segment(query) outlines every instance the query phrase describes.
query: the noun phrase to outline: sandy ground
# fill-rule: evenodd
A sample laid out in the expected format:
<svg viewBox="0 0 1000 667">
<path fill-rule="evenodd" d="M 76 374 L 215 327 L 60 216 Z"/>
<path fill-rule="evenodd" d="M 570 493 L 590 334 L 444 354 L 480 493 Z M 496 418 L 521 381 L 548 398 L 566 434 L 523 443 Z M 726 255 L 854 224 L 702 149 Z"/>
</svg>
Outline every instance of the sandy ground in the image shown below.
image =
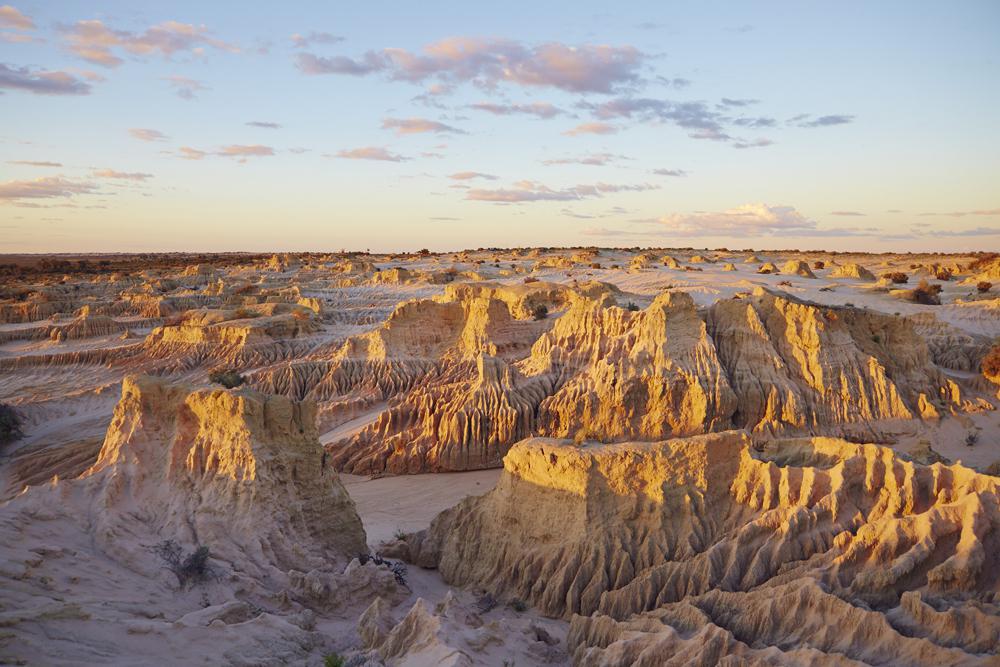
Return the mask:
<svg viewBox="0 0 1000 667">
<path fill-rule="evenodd" d="M 499 469 L 467 472 L 413 475 L 401 477 L 385 477 L 371 480 L 361 476 L 342 474 L 341 479 L 356 504 L 367 534 L 369 545 L 376 550 L 381 543 L 392 539 L 396 532 L 413 532 L 426 528 L 438 513 L 456 504 L 467 496 L 485 494 L 494 487 L 501 473 Z"/>
</svg>

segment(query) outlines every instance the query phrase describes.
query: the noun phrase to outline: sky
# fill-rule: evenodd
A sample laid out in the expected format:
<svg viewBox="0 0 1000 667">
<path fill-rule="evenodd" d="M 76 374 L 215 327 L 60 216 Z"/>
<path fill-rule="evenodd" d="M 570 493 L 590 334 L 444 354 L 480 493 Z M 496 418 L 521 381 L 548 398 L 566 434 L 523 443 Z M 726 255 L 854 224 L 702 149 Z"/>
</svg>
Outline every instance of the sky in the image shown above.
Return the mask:
<svg viewBox="0 0 1000 667">
<path fill-rule="evenodd" d="M 0 252 L 433 250 L 525 246 L 656 246 L 901 251 L 1000 250 L 1000 2 L 588 2 L 422 3 L 66 2 L 48 0 L 0 5 Z"/>
</svg>

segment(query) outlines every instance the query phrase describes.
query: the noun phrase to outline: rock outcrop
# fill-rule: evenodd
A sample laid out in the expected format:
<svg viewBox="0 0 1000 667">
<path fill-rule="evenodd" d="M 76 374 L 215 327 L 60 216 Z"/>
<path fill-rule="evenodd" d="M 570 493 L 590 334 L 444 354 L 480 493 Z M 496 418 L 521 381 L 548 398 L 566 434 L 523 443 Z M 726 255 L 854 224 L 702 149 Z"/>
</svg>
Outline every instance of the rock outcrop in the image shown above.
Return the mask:
<svg viewBox="0 0 1000 667">
<path fill-rule="evenodd" d="M 191 368 L 210 362 L 227 364 L 238 367 L 263 365 L 304 354 L 314 345 L 305 340 L 318 329 L 313 310 L 304 306 L 284 303 L 265 303 L 234 309 L 206 309 L 188 310 L 177 322 L 154 328 L 143 343 L 144 353 L 147 358 L 168 360 L 171 367 L 179 369 Z"/>
<path fill-rule="evenodd" d="M 789 275 L 795 275 L 807 278 L 817 278 L 807 263 L 807 262 L 799 260 L 790 260 L 784 264 L 781 270 L 781 273 Z"/>
<path fill-rule="evenodd" d="M 317 617 L 351 619 L 377 596 L 397 602 L 406 596 L 389 567 L 350 559 L 367 550 L 365 533 L 354 505 L 335 473 L 323 465 L 324 453 L 317 439 L 314 405 L 245 390 L 201 389 L 147 377 L 128 377 L 123 384 L 122 393 L 96 463 L 76 479 L 52 479 L 0 504 L 0 537 L 7 546 L 0 581 L 4 602 L 0 622 L 9 630 L 0 653 L 28 664 L 120 664 L 136 662 L 137 645 L 154 655 L 187 664 L 209 661 L 221 664 L 291 664 L 321 655 L 325 640 L 315 633 Z"/>
<path fill-rule="evenodd" d="M 330 359 L 295 363 L 253 378 L 255 386 L 299 398 L 310 397 L 326 402 L 328 424 L 338 425 L 375 411 L 360 429 L 330 443 L 333 464 L 339 469 L 360 474 L 461 470 L 498 466 L 511 443 L 533 435 L 595 439 L 599 441 L 654 440 L 742 427 L 765 433 L 793 432 L 878 438 L 880 426 L 917 417 L 935 418 L 964 405 L 960 388 L 940 373 L 928 348 L 907 319 L 851 308 L 828 308 L 762 289 L 698 310 L 691 296 L 682 292 L 664 292 L 642 311 L 618 307 L 615 292 L 596 282 L 572 288 L 532 282 L 513 289 L 482 283 L 451 285 L 442 297 L 401 303 L 383 326 L 349 339 Z M 538 321 L 531 315 L 540 304 L 563 312 Z"/>
<path fill-rule="evenodd" d="M 80 477 L 81 483 L 93 488 L 97 497 L 92 516 L 96 538 L 108 550 L 125 541 L 121 535 L 134 530 L 137 521 L 150 531 L 183 544 L 209 544 L 216 557 L 239 563 L 241 568 L 315 569 L 331 559 L 349 557 L 366 550 L 364 531 L 350 498 L 333 471 L 323 467 L 324 453 L 317 440 L 314 405 L 245 390 L 195 389 L 146 377 L 128 377 L 123 384 L 121 397 L 96 463 Z M 142 507 L 142 519 L 133 514 L 134 507 Z"/>
<path fill-rule="evenodd" d="M 501 599 L 522 598 L 547 615 L 572 618 L 570 644 L 577 665 L 719 664 L 725 659 L 763 664 L 844 664 L 843 659 L 875 664 L 901 660 L 909 664 L 986 664 L 998 650 L 1000 580 L 996 547 L 1000 529 L 1000 480 L 957 466 L 915 464 L 883 447 L 823 438 L 772 441 L 759 452 L 742 432 L 728 432 L 660 442 L 575 446 L 565 441 L 540 438 L 523 441 L 510 450 L 499 485 L 485 496 L 470 498 L 442 514 L 425 530 L 396 545 L 413 563 L 438 568 L 449 583 L 486 589 Z"/>
<path fill-rule="evenodd" d="M 834 433 L 845 423 L 867 428 L 884 420 L 910 419 L 921 414 L 924 405 L 956 403 L 955 389 L 933 365 L 927 345 L 905 319 L 850 307 L 826 308 L 757 288 L 753 296 L 717 302 L 708 312 L 708 327 L 739 403 L 733 423 L 757 431 L 803 430 L 814 433 Z"/>
<path fill-rule="evenodd" d="M 847 263 L 836 267 L 830 274 L 830 277 L 837 278 L 846 278 L 870 282 L 876 281 L 876 276 L 870 271 L 864 267 L 856 263 Z"/>
<path fill-rule="evenodd" d="M 656 298 L 646 310 L 632 312 L 616 306 L 612 300 L 579 299 L 532 348 L 531 355 L 519 366 L 528 377 L 549 377 L 555 391 L 538 406 L 537 433 L 570 438 L 580 430 L 604 440 L 653 439 L 713 431 L 729 427 L 736 400 L 703 321 L 699 317 L 692 299 L 688 294 L 667 292 Z"/>
</svg>

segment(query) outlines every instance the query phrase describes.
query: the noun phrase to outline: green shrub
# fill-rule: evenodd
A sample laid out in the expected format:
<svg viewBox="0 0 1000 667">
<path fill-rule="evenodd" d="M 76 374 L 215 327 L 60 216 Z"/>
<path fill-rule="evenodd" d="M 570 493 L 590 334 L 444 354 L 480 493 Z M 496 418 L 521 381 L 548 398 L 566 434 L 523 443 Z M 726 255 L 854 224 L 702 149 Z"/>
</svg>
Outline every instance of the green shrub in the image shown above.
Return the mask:
<svg viewBox="0 0 1000 667">
<path fill-rule="evenodd" d="M 345 661 L 343 657 L 336 653 L 324 655 L 324 667 L 344 667 Z"/>
</svg>

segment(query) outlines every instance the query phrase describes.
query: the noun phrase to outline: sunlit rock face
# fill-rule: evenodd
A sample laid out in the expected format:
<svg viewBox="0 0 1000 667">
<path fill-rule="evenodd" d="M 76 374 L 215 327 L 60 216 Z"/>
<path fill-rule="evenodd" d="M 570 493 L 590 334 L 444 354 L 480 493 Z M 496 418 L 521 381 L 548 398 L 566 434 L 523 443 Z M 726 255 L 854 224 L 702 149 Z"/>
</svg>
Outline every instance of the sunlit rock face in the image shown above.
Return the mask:
<svg viewBox="0 0 1000 667">
<path fill-rule="evenodd" d="M 719 302 L 708 311 L 708 325 L 739 400 L 736 424 L 755 430 L 807 429 L 814 433 L 843 424 L 875 424 L 882 420 L 909 419 L 919 414 L 924 404 L 952 404 L 955 399 L 944 376 L 933 365 L 927 345 L 909 322 L 897 317 L 851 308 L 825 308 L 758 289 L 751 297 Z"/>
<path fill-rule="evenodd" d="M 96 464 L 81 476 L 81 482 L 96 489 L 100 509 L 93 514 L 98 538 L 113 548 L 120 531 L 128 531 L 135 520 L 127 508 L 140 507 L 152 530 L 181 542 L 211 544 L 219 556 L 267 567 L 311 569 L 327 558 L 352 556 L 365 550 L 365 536 L 351 500 L 335 475 L 322 468 L 324 456 L 317 439 L 314 405 L 245 390 L 204 389 L 198 390 L 146 377 L 127 377 L 120 399 Z"/>
<path fill-rule="evenodd" d="M 526 600 L 546 614 L 571 619 L 570 648 L 577 663 L 591 665 L 717 664 L 725 659 L 764 664 L 842 664 L 845 659 L 869 664 L 901 659 L 909 664 L 989 664 L 983 653 L 997 651 L 1000 611 L 994 598 L 1000 589 L 996 547 L 1000 527 L 999 480 L 961 466 L 914 464 L 886 448 L 827 438 L 780 439 L 758 452 L 743 432 L 734 431 L 658 442 L 578 445 L 541 437 L 520 442 L 506 456 L 503 476 L 495 489 L 441 514 L 426 531 L 409 536 L 394 547 L 416 564 L 438 568 L 448 583 L 486 589 L 501 597 Z"/>
<path fill-rule="evenodd" d="M 915 419 L 933 419 L 949 411 L 968 409 L 959 388 L 936 368 L 929 347 L 908 319 L 850 307 L 825 307 L 761 289 L 699 309 L 690 294 L 664 292 L 644 308 L 624 307 L 614 290 L 596 283 L 569 289 L 539 282 L 509 290 L 487 285 L 454 285 L 440 298 L 401 303 L 382 327 L 348 340 L 329 360 L 295 363 L 255 378 L 255 386 L 292 395 L 316 396 L 350 415 L 373 413 L 360 431 L 330 443 L 335 467 L 360 474 L 462 470 L 497 466 L 512 443 L 529 436 L 588 437 L 601 441 L 650 440 L 712 432 L 738 427 L 761 433 L 847 434 L 865 439 L 881 440 L 880 426 Z M 537 306 L 553 307 L 548 317 L 535 319 L 531 314 Z"/>
</svg>

